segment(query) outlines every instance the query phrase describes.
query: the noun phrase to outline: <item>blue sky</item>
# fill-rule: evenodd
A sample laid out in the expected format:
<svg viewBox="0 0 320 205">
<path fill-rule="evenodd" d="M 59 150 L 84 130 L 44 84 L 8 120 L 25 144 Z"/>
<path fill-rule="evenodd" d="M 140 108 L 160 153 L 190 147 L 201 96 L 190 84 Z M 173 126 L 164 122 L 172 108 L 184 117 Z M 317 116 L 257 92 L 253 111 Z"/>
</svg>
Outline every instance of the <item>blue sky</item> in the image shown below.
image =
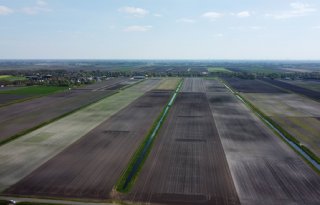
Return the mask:
<svg viewBox="0 0 320 205">
<path fill-rule="evenodd" d="M 320 0 L 303 0 L 299 1 L 281 0 L 226 0 L 222 1 L 214 0 L 90 0 L 0 0 L 0 59 L 145 59 L 301 59 L 320 60 Z"/>
</svg>

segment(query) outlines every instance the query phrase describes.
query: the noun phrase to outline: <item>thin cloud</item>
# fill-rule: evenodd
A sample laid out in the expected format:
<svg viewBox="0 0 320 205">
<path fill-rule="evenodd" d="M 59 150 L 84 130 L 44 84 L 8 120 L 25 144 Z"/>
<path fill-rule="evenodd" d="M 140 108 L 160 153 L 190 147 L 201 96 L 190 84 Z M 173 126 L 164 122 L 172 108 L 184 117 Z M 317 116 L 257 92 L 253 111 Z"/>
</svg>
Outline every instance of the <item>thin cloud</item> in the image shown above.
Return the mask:
<svg viewBox="0 0 320 205">
<path fill-rule="evenodd" d="M 187 23 L 191 24 L 197 22 L 193 19 L 185 18 L 179 18 L 181 19 L 177 19 L 176 22 L 179 23 Z"/>
<path fill-rule="evenodd" d="M 42 7 L 48 5 L 46 4 L 48 3 L 43 0 L 38 0 L 36 4 L 37 4 L 37 5 Z"/>
<path fill-rule="evenodd" d="M 238 13 L 236 13 L 236 15 L 237 17 L 242 18 L 250 17 L 251 15 L 252 14 L 248 11 L 242 11 Z"/>
<path fill-rule="evenodd" d="M 213 21 L 217 19 L 222 17 L 223 15 L 221 13 L 215 12 L 207 12 L 205 13 L 204 13 L 201 15 L 202 17 L 210 20 Z"/>
<path fill-rule="evenodd" d="M 124 13 L 137 17 L 143 17 L 147 15 L 148 13 L 149 15 L 149 11 L 146 10 L 141 8 L 135 7 L 124 7 L 122 8 L 121 8 L 117 11 Z"/>
<path fill-rule="evenodd" d="M 270 13 L 266 14 L 267 17 L 271 17 L 275 19 L 288 19 L 292 18 L 301 17 L 309 15 L 317 10 L 317 9 L 308 4 L 297 2 L 295 2 L 290 4 L 291 10 L 283 11 L 284 12 Z"/>
<path fill-rule="evenodd" d="M 218 34 L 214 34 L 213 37 L 216 38 L 223 38 L 224 36 L 224 34 L 222 33 L 216 33 Z"/>
<path fill-rule="evenodd" d="M 124 29 L 125 32 L 145 32 L 150 30 L 151 28 L 152 30 L 152 26 L 147 26 L 135 25 L 131 25 L 133 26 L 129 26 Z"/>
<path fill-rule="evenodd" d="M 229 30 L 244 31 L 248 31 L 250 30 L 257 31 L 266 29 L 266 27 L 261 26 L 257 26 L 253 25 L 255 26 L 234 26 L 228 27 Z"/>
<path fill-rule="evenodd" d="M 154 13 L 153 16 L 155 17 L 159 17 L 157 18 L 163 17 L 163 15 L 158 13 Z"/>
<path fill-rule="evenodd" d="M 0 15 L 8 15 L 14 12 L 13 11 L 13 10 L 8 7 L 0 5 Z"/>
<path fill-rule="evenodd" d="M 42 0 L 38 0 L 35 5 L 36 6 L 26 7 L 23 8 L 22 7 L 21 12 L 26 14 L 29 15 L 35 15 L 42 12 L 49 12 L 52 10 L 47 7 L 47 5 L 48 5 L 46 1 Z"/>
</svg>

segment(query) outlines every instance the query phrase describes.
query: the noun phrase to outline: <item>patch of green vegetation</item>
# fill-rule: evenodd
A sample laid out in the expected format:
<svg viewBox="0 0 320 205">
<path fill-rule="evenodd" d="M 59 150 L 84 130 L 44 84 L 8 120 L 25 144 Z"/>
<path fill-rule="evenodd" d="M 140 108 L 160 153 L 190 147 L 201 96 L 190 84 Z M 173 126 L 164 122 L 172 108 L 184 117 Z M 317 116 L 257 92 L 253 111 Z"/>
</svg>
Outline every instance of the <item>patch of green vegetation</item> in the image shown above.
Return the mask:
<svg viewBox="0 0 320 205">
<path fill-rule="evenodd" d="M 30 86 L 28 87 L 24 87 L 16 89 L 8 90 L 6 90 L 0 91 L 0 94 L 8 94 L 25 95 L 44 95 L 60 91 L 66 90 L 67 88 L 68 87 L 52 86 Z"/>
<path fill-rule="evenodd" d="M 21 81 L 26 80 L 26 78 L 22 76 L 18 76 L 6 75 L 0 75 L 0 80 L 13 82 L 14 81 Z"/>
<path fill-rule="evenodd" d="M 133 155 L 126 170 L 125 170 L 116 184 L 116 190 L 123 193 L 128 193 L 132 187 L 143 166 L 143 165 L 152 149 L 155 138 L 155 136 L 151 143 L 140 164 L 136 171 L 129 182 L 126 187 L 124 187 L 127 179 L 132 171 L 136 163 L 143 152 L 145 147 L 149 141 L 151 136 L 154 133 L 156 137 L 165 120 L 169 112 L 165 113 L 166 108 L 169 106 L 170 101 L 169 101 L 153 124 L 146 137 L 139 147 Z M 180 80 L 178 85 L 177 85 L 176 89 L 181 88 L 182 80 Z M 158 130 L 155 130 L 159 122 L 160 122 Z M 162 117 L 163 115 L 163 119 L 164 120 L 160 121 Z"/>
<path fill-rule="evenodd" d="M 233 72 L 223 67 L 210 67 L 206 69 L 209 70 L 207 71 L 211 73 L 224 72 Z"/>
<path fill-rule="evenodd" d="M 114 92 L 104 98 L 97 101 L 93 103 L 89 103 L 89 104 L 83 106 L 69 112 L 63 114 L 59 116 L 48 121 L 46 121 L 32 128 L 25 130 L 10 137 L 5 140 L 1 141 L 0 142 L 0 146 L 1 146 L 18 138 L 42 127 L 63 118 L 76 112 L 80 110 L 90 106 L 95 103 L 99 103 L 97 102 L 102 101 L 106 98 L 118 93 L 119 92 Z M 37 138 L 38 137 L 37 135 L 36 140 L 33 141 L 31 140 L 34 144 L 37 140 L 45 140 L 45 138 L 39 139 L 41 138 Z"/>
</svg>

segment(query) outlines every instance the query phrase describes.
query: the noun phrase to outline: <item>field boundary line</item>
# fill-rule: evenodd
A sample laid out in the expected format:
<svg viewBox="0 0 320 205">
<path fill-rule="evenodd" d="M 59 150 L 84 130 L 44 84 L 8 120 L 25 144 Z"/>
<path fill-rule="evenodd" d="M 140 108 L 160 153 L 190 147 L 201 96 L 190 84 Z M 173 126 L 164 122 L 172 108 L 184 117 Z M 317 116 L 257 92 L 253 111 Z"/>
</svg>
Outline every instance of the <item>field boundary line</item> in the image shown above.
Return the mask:
<svg viewBox="0 0 320 205">
<path fill-rule="evenodd" d="M 123 89 L 119 89 L 112 91 L 106 96 L 98 100 L 88 104 L 81 106 L 78 108 L 69 112 L 65 113 L 50 120 L 44 122 L 36 126 L 29 129 L 25 130 L 10 137 L 0 142 L 0 146 L 1 146 L 10 142 L 20 137 L 47 125 L 51 123 L 61 119 L 76 112 L 88 107 L 93 104 L 98 103 L 103 100 L 116 94 L 128 88 L 138 84 L 144 81 L 144 80 L 140 81 L 136 81 L 138 82 L 132 84 L 127 87 L 125 86 Z"/>
<path fill-rule="evenodd" d="M 91 103 L 87 104 L 69 112 L 63 114 L 57 117 L 50 120 L 44 122 L 34 127 L 23 131 L 19 133 L 8 138 L 7 139 L 0 142 L 0 146 L 1 146 L 10 142 L 20 137 L 38 129 L 45 126 L 49 124 L 65 117 L 83 109 L 95 103 L 97 103 L 115 94 L 119 93 L 119 91 L 115 91 L 113 92 L 112 92 L 108 95 L 103 98 Z"/>
<path fill-rule="evenodd" d="M 268 127 L 284 142 L 303 159 L 316 173 L 320 174 L 320 158 L 317 156 L 309 149 L 305 146 L 298 140 L 270 118 L 266 115 L 264 113 L 236 91 L 233 90 L 230 85 L 223 80 L 220 79 L 220 80 L 230 92 L 234 95 L 245 105 Z"/>
<path fill-rule="evenodd" d="M 156 120 L 154 122 L 151 128 L 142 143 L 135 152 L 131 158 L 127 167 L 123 172 L 120 177 L 115 186 L 114 190 L 121 193 L 128 193 L 131 189 L 143 166 L 143 165 L 147 158 L 151 150 L 154 141 L 160 129 L 165 121 L 170 109 L 175 101 L 177 95 L 182 87 L 183 79 L 177 82 L 177 86 L 171 97 L 169 101 L 163 109 Z"/>
<path fill-rule="evenodd" d="M 36 96 L 31 96 L 31 97 L 19 100 L 20 99 L 4 104 L 0 105 L 0 108 L 15 104 L 31 100 L 39 98 L 48 96 L 58 93 L 66 92 L 67 90 L 67 87 L 65 87 L 66 89 L 62 90 L 58 90 L 54 92 L 46 94 L 44 94 Z M 0 144 L 1 146 L 1 142 Z"/>
<path fill-rule="evenodd" d="M 263 80 L 258 80 L 268 85 L 270 85 L 279 89 L 281 89 L 289 93 L 290 94 L 294 94 L 310 100 L 314 101 L 318 103 L 320 103 L 320 100 L 315 99 L 305 95 L 304 94 L 295 92 L 288 89 L 283 88 L 279 86 L 271 84 L 270 82 L 267 82 Z M 302 87 L 300 87 L 308 90 L 310 90 L 310 89 Z M 274 79 L 275 81 L 279 81 L 280 80 Z M 296 86 L 299 87 L 301 86 Z M 313 91 L 312 89 L 311 91 Z"/>
</svg>

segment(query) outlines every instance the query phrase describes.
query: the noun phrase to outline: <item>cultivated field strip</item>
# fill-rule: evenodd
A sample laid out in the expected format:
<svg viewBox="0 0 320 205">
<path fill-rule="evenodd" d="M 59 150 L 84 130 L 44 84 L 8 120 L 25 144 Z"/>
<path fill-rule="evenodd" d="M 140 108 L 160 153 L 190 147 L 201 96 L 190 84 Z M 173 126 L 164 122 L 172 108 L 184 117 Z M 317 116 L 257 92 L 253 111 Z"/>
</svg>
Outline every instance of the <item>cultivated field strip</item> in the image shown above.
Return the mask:
<svg viewBox="0 0 320 205">
<path fill-rule="evenodd" d="M 281 81 L 278 80 L 264 79 L 264 81 L 282 88 L 299 94 L 303 95 L 315 100 L 320 100 L 320 91 L 316 91 L 305 88 L 295 85 L 291 84 Z"/>
<path fill-rule="evenodd" d="M 96 87 L 112 87 L 115 83 L 117 85 L 126 80 L 129 80 L 126 78 L 120 78 L 118 79 L 113 79 L 97 85 L 93 85 L 88 88 L 74 89 L 70 91 L 63 92 L 23 102 L 0 108 L 0 142 L 5 140 L 11 137 L 24 131 L 28 130 L 58 117 L 64 114 L 72 111 L 82 107 L 89 104 L 93 103 L 110 95 L 116 91 L 110 90 L 102 90 L 98 91 Z M 95 90 L 91 90 L 94 88 Z"/>
<path fill-rule="evenodd" d="M 179 93 L 166 121 L 160 131 L 155 141 L 150 154 L 144 165 L 130 194 L 128 194 L 127 199 L 134 202 L 149 202 L 175 204 L 239 204 L 238 198 L 232 180 L 226 159 L 210 110 L 205 93 L 198 93 L 187 92 L 183 93 Z"/>
<path fill-rule="evenodd" d="M 158 86 L 161 82 L 161 80 L 149 79 L 126 89 L 76 112 L 52 123 L 23 136 L 0 147 L 0 191 L 1 191 L 16 183 L 51 158 L 77 140 L 104 121 L 125 107 L 148 91 Z"/>
<path fill-rule="evenodd" d="M 152 125 L 170 98 L 172 92 L 152 91 L 147 93 L 94 129 L 78 141 L 40 167 L 24 179 L 3 193 L 7 194 L 37 196 L 63 197 L 80 198 L 87 198 L 104 199 L 109 198 L 109 194 L 135 151 L 144 139 Z"/>
<path fill-rule="evenodd" d="M 156 88 L 159 90 L 174 90 L 177 86 L 179 82 L 181 79 L 182 78 L 175 77 L 171 77 L 169 78 L 165 78 L 163 82 Z"/>
<path fill-rule="evenodd" d="M 183 88 L 182 86 L 181 92 L 205 92 L 205 87 L 204 82 L 202 78 L 186 78 L 185 80 L 184 78 Z"/>
<path fill-rule="evenodd" d="M 220 137 L 226 154 L 231 173 L 240 199 L 241 204 L 255 205 L 256 204 L 274 204 L 278 205 L 295 204 L 320 204 L 320 176 L 315 172 L 286 144 L 278 137 L 255 116 L 236 97 L 225 88 L 225 92 L 221 92 L 221 83 L 217 81 L 212 80 L 207 88 L 207 94 Z M 219 87 L 218 93 L 214 87 Z"/>
<path fill-rule="evenodd" d="M 261 110 L 264 114 L 268 116 L 279 125 L 284 129 L 307 147 L 318 156 L 320 156 L 320 121 L 316 119 L 320 117 L 320 103 L 303 96 L 292 93 L 288 94 L 269 94 L 247 93 L 242 95 L 248 100 L 255 106 Z"/>
<path fill-rule="evenodd" d="M 262 81 L 258 80 L 245 79 L 235 78 L 223 78 L 225 81 L 235 89 L 240 92 L 247 93 L 288 93 L 282 89 L 279 88 L 271 85 Z"/>
</svg>

